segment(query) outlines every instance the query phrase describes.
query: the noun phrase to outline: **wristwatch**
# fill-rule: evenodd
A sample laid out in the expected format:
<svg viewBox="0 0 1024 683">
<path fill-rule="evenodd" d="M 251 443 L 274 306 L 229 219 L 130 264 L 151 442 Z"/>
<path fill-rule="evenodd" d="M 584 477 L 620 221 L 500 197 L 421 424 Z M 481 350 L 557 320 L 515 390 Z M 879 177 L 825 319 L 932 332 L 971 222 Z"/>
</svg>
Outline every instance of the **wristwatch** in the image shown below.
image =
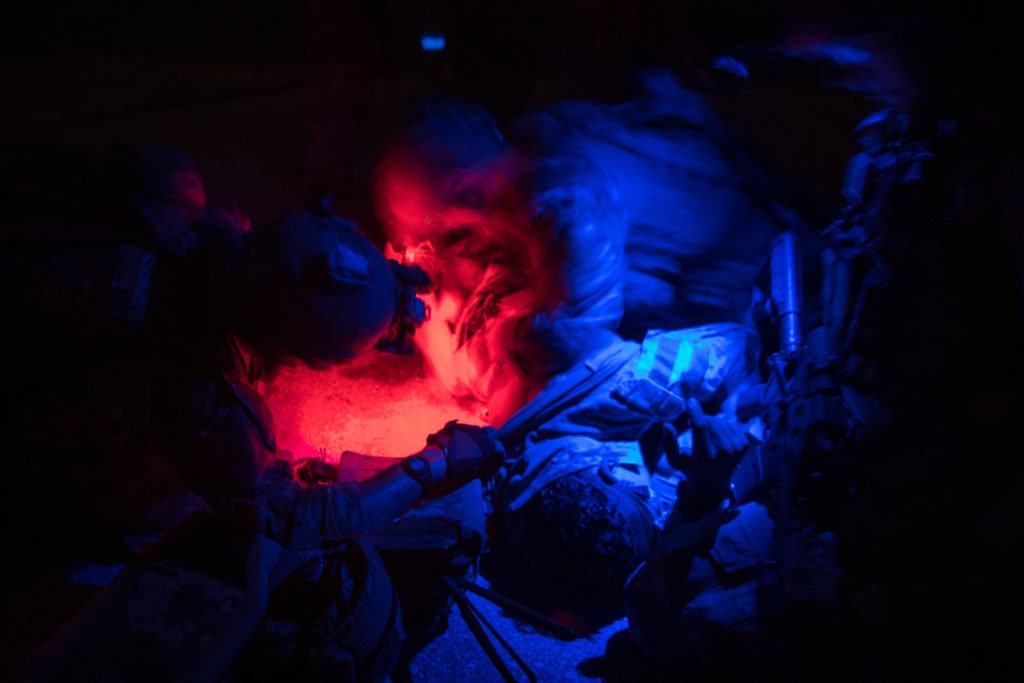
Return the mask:
<svg viewBox="0 0 1024 683">
<path fill-rule="evenodd" d="M 445 458 L 444 451 L 438 447 L 429 447 L 425 450 L 402 460 L 402 468 L 407 475 L 419 482 L 425 493 L 437 483 L 432 470 L 435 462 Z"/>
<path fill-rule="evenodd" d="M 407 458 L 402 461 L 402 467 L 406 474 L 417 481 L 421 486 L 425 493 L 432 486 L 433 480 L 430 463 L 426 458 L 421 455 L 414 455 Z"/>
</svg>

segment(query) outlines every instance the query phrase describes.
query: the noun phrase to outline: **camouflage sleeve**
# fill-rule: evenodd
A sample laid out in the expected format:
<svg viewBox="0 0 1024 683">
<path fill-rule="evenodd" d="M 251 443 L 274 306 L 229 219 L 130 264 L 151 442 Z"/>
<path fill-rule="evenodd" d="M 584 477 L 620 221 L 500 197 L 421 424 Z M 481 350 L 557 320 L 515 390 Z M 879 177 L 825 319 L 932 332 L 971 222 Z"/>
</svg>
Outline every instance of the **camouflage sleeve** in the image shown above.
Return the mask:
<svg viewBox="0 0 1024 683">
<path fill-rule="evenodd" d="M 288 547 L 300 550 L 318 548 L 329 542 L 340 540 L 362 529 L 362 509 L 358 486 L 354 484 L 304 484 L 296 480 L 291 463 L 279 459 L 266 471 L 257 486 L 255 501 L 256 525 L 259 532 Z"/>
<path fill-rule="evenodd" d="M 328 542 L 346 537 L 361 528 L 362 510 L 356 485 L 334 484 L 304 484 L 295 477 L 291 462 L 280 457 L 275 447 L 272 419 L 260 397 L 246 386 L 223 382 L 197 382 L 179 396 L 176 413 L 178 437 L 186 440 L 177 451 L 177 461 L 191 487 L 215 509 L 234 514 L 241 512 L 245 519 L 253 520 L 257 531 L 287 546 L 298 549 L 317 548 Z"/>
<path fill-rule="evenodd" d="M 272 418 L 265 404 L 256 391 L 215 376 L 184 377 L 186 371 L 174 365 L 167 368 L 179 372 L 161 372 L 156 385 L 155 414 L 164 447 L 189 486 L 216 510 L 240 502 L 251 501 L 262 473 L 277 456 Z"/>
</svg>

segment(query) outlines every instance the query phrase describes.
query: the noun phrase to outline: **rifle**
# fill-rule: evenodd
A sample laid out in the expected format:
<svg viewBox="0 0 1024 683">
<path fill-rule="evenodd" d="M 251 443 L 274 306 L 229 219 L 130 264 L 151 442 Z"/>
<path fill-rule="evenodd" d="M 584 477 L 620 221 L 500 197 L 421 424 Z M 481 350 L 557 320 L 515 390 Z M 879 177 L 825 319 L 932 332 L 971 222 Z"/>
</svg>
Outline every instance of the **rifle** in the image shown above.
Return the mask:
<svg viewBox="0 0 1024 683">
<path fill-rule="evenodd" d="M 762 366 L 763 381 L 740 398 L 737 413 L 741 420 L 759 412 L 765 423 L 764 444 L 742 461 L 732 479 L 740 499 L 758 489 L 767 490 L 766 502 L 775 525 L 772 560 L 760 583 L 761 615 L 764 620 L 779 620 L 793 603 L 806 601 L 831 603 L 836 600 L 837 572 L 829 558 L 823 557 L 821 531 L 826 522 L 819 513 L 830 495 L 836 461 L 841 458 L 849 415 L 842 400 L 836 376 L 837 358 L 834 333 L 825 324 L 808 329 L 808 321 L 822 319 L 821 311 L 806 309 L 801 244 L 795 232 L 784 232 L 774 241 L 755 294 L 754 316 L 763 332 L 772 330 L 776 336 L 763 339 L 769 351 Z M 822 295 L 833 296 L 834 283 L 827 281 Z"/>
</svg>

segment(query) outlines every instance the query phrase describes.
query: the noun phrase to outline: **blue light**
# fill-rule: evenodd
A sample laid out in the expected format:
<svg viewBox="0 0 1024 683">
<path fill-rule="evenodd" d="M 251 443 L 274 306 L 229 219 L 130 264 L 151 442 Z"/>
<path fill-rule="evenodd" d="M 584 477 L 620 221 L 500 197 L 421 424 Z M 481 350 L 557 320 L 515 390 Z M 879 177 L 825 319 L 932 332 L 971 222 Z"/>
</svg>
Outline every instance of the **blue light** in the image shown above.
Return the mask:
<svg viewBox="0 0 1024 683">
<path fill-rule="evenodd" d="M 823 55 L 831 59 L 836 63 L 842 65 L 847 65 L 866 64 L 872 55 L 867 51 L 856 46 L 837 42 L 836 43 L 824 45 L 820 50 Z"/>
<path fill-rule="evenodd" d="M 723 55 L 714 59 L 713 64 L 714 68 L 726 71 L 740 78 L 749 78 L 749 69 L 743 62 L 734 57 L 727 55 Z"/>
<path fill-rule="evenodd" d="M 446 42 L 444 34 L 434 33 L 423 33 L 421 36 L 421 49 L 424 51 L 443 51 L 445 48 Z"/>
</svg>

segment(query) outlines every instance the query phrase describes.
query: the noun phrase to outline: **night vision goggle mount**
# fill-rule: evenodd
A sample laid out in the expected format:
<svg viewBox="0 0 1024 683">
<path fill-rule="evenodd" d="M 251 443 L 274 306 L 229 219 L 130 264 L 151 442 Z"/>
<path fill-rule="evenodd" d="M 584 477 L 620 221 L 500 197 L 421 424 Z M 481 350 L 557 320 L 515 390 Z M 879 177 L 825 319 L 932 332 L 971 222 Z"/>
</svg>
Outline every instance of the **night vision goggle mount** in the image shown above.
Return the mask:
<svg viewBox="0 0 1024 683">
<path fill-rule="evenodd" d="M 376 349 L 403 355 L 411 354 L 415 348 L 412 339 L 417 328 L 430 318 L 430 309 L 418 295 L 428 292 L 432 286 L 429 277 L 419 266 L 402 264 L 390 258 L 389 262 L 397 282 L 396 295 L 397 299 L 395 315 L 386 333 L 376 344 Z"/>
</svg>

